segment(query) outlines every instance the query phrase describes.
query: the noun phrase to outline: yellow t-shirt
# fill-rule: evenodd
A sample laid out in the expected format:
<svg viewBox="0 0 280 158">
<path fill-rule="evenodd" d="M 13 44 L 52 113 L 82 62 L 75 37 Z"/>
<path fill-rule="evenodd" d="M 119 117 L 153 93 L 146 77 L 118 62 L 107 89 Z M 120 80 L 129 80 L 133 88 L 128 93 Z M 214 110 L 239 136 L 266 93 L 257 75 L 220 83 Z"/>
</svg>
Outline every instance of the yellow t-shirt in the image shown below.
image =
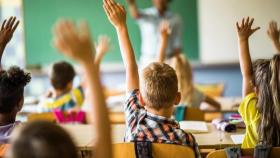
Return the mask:
<svg viewBox="0 0 280 158">
<path fill-rule="evenodd" d="M 253 148 L 257 145 L 258 141 L 257 127 L 260 117 L 258 112 L 256 108 L 257 98 L 256 94 L 255 93 L 251 93 L 244 98 L 239 108 L 239 112 L 243 119 L 246 126 L 246 131 L 244 139 L 241 147 L 244 148 Z"/>
</svg>

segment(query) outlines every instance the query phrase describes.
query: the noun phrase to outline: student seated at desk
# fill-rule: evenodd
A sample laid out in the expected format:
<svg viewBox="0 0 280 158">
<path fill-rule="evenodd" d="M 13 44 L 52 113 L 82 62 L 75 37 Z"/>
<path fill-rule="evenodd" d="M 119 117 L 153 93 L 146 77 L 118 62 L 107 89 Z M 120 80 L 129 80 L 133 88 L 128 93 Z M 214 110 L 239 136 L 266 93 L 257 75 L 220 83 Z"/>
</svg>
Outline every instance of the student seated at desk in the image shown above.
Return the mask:
<svg viewBox="0 0 280 158">
<path fill-rule="evenodd" d="M 199 108 L 201 107 L 202 103 L 206 103 L 212 107 L 217 110 L 221 110 L 221 105 L 211 97 L 207 96 L 200 91 L 194 87 L 192 69 L 190 64 L 187 58 L 185 58 L 183 54 L 178 54 L 170 60 L 170 65 L 175 69 L 179 84 L 179 91 L 181 92 L 182 98 L 180 104 L 181 105 L 190 107 Z M 161 37 L 161 41 L 158 58 L 158 61 L 163 63 L 165 60 L 165 52 L 167 45 L 167 43 L 170 33 L 173 30 L 170 30 L 168 21 L 162 21 L 161 26 L 160 24 Z"/>
<path fill-rule="evenodd" d="M 81 109 L 83 105 L 89 106 L 86 99 L 87 88 L 87 81 L 82 81 L 81 85 L 73 89 L 73 80 L 76 75 L 75 71 L 73 67 L 70 63 L 63 61 L 53 64 L 50 76 L 50 81 L 52 86 L 52 90 L 48 91 L 47 98 L 45 98 L 41 101 L 41 105 L 44 111 L 51 111 L 57 109 L 64 111 L 77 110 Z M 110 47 L 109 42 L 109 38 L 105 36 L 100 36 L 96 51 L 97 53 L 95 60 L 95 64 L 97 65 L 98 72 L 103 57 Z M 88 109 L 87 106 L 82 109 Z M 86 105 L 84 103 L 85 100 Z"/>
<path fill-rule="evenodd" d="M 5 144 L 9 142 L 10 135 L 13 130 L 20 122 L 16 121 L 16 115 L 22 108 L 24 100 L 24 87 L 30 82 L 31 78 L 29 73 L 25 73 L 24 71 L 17 67 L 11 67 L 7 70 L 3 70 L 1 65 L 0 69 L 0 144 Z M 1 64 L 2 58 L 3 53 L 6 46 L 11 39 L 19 23 L 14 16 L 8 19 L 10 20 L 5 20 L 2 25 L 0 33 L 0 64 Z"/>
<path fill-rule="evenodd" d="M 200 155 L 196 141 L 193 135 L 182 130 L 177 122 L 171 118 L 173 111 L 173 107 L 180 102 L 180 94 L 178 91 L 178 83 L 175 71 L 169 65 L 162 63 L 152 63 L 143 69 L 141 77 L 139 79 L 138 68 L 133 49 L 130 41 L 126 23 L 126 12 L 123 6 L 111 0 L 104 0 L 104 8 L 109 20 L 116 30 L 118 36 L 122 57 L 124 61 L 126 72 L 126 81 L 128 97 L 125 107 L 126 127 L 125 142 L 142 141 L 148 141 L 156 143 L 166 143 L 190 146 L 194 151 L 196 157 L 200 157 Z"/>
<path fill-rule="evenodd" d="M 50 77 L 50 81 L 52 86 L 52 90 L 48 92 L 47 97 L 46 99 L 43 99 L 41 104 L 44 111 L 51 111 L 55 109 L 59 109 L 63 111 L 66 111 L 72 109 L 78 109 L 82 106 L 84 99 L 84 94 L 82 86 L 78 86 L 77 88 L 73 88 L 73 80 L 76 75 L 75 71 L 73 67 L 70 63 L 64 61 L 60 61 L 53 64 L 51 71 Z"/>
<path fill-rule="evenodd" d="M 100 81 L 99 73 L 97 67 L 94 63 L 95 51 L 94 46 L 90 38 L 88 27 L 85 23 L 82 23 L 78 29 L 71 21 L 61 21 L 56 24 L 55 29 L 54 41 L 56 48 L 66 56 L 70 57 L 80 63 L 85 71 L 85 77 L 88 82 L 89 98 L 91 105 L 97 105 L 92 107 L 92 114 L 93 114 L 96 137 L 93 152 L 94 158 L 112 158 L 111 136 L 107 108 L 106 110 L 105 99 Z M 6 157 L 15 158 L 78 158 L 77 149 L 70 137 L 60 126 L 52 124 L 48 122 L 32 122 L 22 126 L 22 127 L 14 136 L 11 142 L 11 147 Z"/>
<path fill-rule="evenodd" d="M 237 29 L 239 45 L 239 57 L 241 70 L 243 78 L 243 100 L 239 108 L 239 112 L 241 115 L 246 125 L 246 133 L 242 145 L 243 148 L 254 148 L 258 144 L 268 145 L 275 146 L 280 146 L 280 82 L 279 78 L 280 74 L 280 54 L 276 55 L 271 59 L 258 59 L 253 65 L 251 60 L 249 46 L 249 37 L 255 32 L 260 29 L 260 27 L 252 28 L 254 20 L 248 17 L 242 20 L 241 24 L 237 23 L 236 25 Z"/>
</svg>

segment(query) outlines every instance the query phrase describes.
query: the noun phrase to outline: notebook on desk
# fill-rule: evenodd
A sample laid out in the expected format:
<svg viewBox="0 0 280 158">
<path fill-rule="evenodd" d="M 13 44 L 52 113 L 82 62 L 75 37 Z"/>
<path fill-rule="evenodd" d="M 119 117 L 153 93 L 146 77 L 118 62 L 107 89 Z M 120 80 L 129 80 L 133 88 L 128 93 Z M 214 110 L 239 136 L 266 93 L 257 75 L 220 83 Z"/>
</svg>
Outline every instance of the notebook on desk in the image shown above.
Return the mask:
<svg viewBox="0 0 280 158">
<path fill-rule="evenodd" d="M 207 125 L 207 123 L 203 121 L 180 121 L 179 124 L 180 124 L 180 128 L 188 132 L 193 133 L 205 133 L 209 132 Z"/>
</svg>

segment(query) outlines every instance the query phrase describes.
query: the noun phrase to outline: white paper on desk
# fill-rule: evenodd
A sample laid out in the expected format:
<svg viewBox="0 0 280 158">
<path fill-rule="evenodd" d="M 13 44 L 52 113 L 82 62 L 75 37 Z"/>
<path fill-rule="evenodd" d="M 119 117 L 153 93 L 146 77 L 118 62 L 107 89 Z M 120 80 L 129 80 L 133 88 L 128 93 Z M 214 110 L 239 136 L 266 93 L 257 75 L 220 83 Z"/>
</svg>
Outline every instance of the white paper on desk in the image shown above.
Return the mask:
<svg viewBox="0 0 280 158">
<path fill-rule="evenodd" d="M 195 133 L 207 133 L 208 131 L 207 123 L 202 121 L 180 121 L 179 124 L 180 124 L 180 128 L 188 132 Z"/>
<path fill-rule="evenodd" d="M 236 144 L 242 144 L 244 138 L 244 134 L 239 134 L 241 135 L 231 135 L 231 138 L 235 145 Z"/>
</svg>

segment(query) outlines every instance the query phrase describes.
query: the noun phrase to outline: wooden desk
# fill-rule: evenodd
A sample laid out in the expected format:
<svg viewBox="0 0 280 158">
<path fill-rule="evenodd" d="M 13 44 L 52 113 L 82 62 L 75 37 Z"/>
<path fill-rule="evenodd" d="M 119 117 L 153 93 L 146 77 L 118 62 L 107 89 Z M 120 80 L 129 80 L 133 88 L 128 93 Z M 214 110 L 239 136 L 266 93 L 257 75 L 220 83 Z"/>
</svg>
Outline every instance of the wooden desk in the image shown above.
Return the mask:
<svg viewBox="0 0 280 158">
<path fill-rule="evenodd" d="M 195 137 L 200 149 L 222 149 L 231 146 L 236 146 L 233 142 L 230 136 L 232 135 L 239 134 L 243 134 L 245 133 L 245 129 L 239 129 L 237 132 L 233 133 L 221 132 L 216 129 L 213 125 L 209 124 L 208 123 L 209 133 L 206 133 L 194 134 Z M 90 125 L 62 125 L 62 127 L 68 131 L 73 138 L 77 145 L 80 150 L 91 150 L 92 148 L 95 137 L 95 135 L 93 132 L 93 127 Z M 125 129 L 125 125 L 124 124 L 120 124 L 118 125 L 112 125 L 112 139 L 113 143 L 122 143 L 124 140 Z"/>
</svg>

